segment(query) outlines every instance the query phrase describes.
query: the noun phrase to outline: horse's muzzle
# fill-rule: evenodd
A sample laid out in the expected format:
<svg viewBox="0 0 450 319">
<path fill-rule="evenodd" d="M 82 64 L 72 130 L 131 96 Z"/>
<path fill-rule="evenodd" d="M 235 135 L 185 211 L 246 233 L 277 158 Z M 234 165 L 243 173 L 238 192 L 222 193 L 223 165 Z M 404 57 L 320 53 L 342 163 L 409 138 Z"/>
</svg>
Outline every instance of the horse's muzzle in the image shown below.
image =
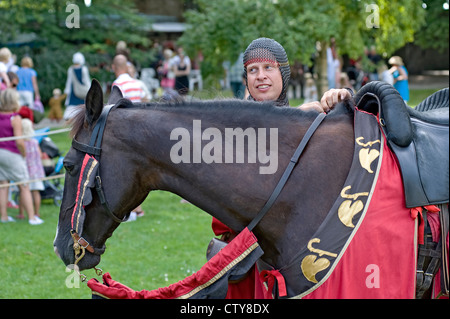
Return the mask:
<svg viewBox="0 0 450 319">
<path fill-rule="evenodd" d="M 54 246 L 54 251 L 57 256 L 57 257 L 61 259 L 61 257 L 56 246 Z"/>
</svg>

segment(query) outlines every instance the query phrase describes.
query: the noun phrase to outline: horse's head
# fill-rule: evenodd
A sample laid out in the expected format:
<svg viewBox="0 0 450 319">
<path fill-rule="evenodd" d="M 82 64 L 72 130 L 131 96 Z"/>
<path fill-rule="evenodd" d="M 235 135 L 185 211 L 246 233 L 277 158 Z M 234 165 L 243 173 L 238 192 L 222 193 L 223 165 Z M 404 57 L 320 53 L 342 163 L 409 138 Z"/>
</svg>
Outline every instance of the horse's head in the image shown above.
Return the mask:
<svg viewBox="0 0 450 319">
<path fill-rule="evenodd" d="M 113 147 L 113 139 L 105 136 L 112 130 L 106 128 L 106 120 L 113 104 L 122 98 L 120 91 L 115 87 L 108 101 L 108 106 L 103 107 L 103 96 L 100 84 L 94 79 L 86 98 L 85 109 L 81 108 L 73 121 L 73 139 L 71 148 L 65 157 L 64 164 L 66 171 L 63 197 L 54 245 L 55 251 L 66 265 L 74 264 L 79 256 L 84 255 L 76 264 L 81 269 L 92 268 L 100 262 L 100 255 L 105 251 L 105 242 L 132 208 L 119 205 L 123 196 L 130 196 L 130 193 L 123 190 L 127 188 L 133 189 L 131 180 L 116 184 L 113 179 L 101 165 L 102 163 L 115 170 L 127 160 L 121 162 L 120 142 L 116 142 L 115 152 L 110 152 Z"/>
</svg>

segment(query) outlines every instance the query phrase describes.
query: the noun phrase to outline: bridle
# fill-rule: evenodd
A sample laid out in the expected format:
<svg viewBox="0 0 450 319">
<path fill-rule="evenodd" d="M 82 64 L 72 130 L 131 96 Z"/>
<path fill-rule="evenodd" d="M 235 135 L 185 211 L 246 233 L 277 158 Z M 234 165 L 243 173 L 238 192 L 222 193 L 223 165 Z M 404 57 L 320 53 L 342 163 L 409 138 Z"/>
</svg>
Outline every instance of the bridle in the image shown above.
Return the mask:
<svg viewBox="0 0 450 319">
<path fill-rule="evenodd" d="M 104 107 L 100 116 L 93 130 L 89 144 L 80 143 L 74 137 L 72 141 L 72 147 L 84 153 L 88 154 L 92 156 L 98 161 L 101 154 L 101 145 L 107 118 L 111 110 L 118 107 L 118 104 L 113 105 L 111 104 Z M 117 223 L 121 223 L 127 220 L 129 216 L 126 216 L 123 220 L 114 215 L 111 210 L 106 199 L 102 186 L 102 182 L 99 174 L 99 170 L 98 173 L 95 177 L 95 187 L 101 203 L 108 215 Z"/>
<path fill-rule="evenodd" d="M 129 212 L 123 219 L 118 218 L 111 210 L 106 199 L 103 189 L 100 175 L 100 171 L 98 168 L 98 161 L 100 157 L 102 140 L 108 116 L 111 110 L 120 106 L 120 102 L 114 105 L 110 104 L 105 106 L 95 125 L 90 138 L 89 144 L 79 143 L 74 136 L 72 143 L 72 147 L 77 150 L 86 154 L 84 158 L 89 161 L 91 169 L 93 173 L 95 188 L 100 202 L 106 213 L 114 222 L 119 223 L 127 221 L 129 216 Z M 84 215 L 81 221 L 80 214 L 75 214 L 75 206 L 72 217 L 72 227 L 70 232 L 74 242 L 73 247 L 75 254 L 75 265 L 85 256 L 85 250 L 96 255 L 100 255 L 104 252 L 105 248 L 96 248 L 89 244 L 89 242 L 81 236 L 82 228 L 74 227 L 74 218 L 77 225 L 84 222 Z M 80 180 L 83 173 L 83 169 L 80 173 Z"/>
</svg>

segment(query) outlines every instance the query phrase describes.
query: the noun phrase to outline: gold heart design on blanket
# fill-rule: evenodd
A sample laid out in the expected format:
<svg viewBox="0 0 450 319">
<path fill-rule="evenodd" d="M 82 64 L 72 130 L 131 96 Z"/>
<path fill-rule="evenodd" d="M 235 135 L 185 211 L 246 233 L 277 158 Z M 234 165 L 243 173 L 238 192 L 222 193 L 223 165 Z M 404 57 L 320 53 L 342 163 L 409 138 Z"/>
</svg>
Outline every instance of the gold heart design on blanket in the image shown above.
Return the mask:
<svg viewBox="0 0 450 319">
<path fill-rule="evenodd" d="M 369 148 L 364 148 L 360 150 L 359 155 L 360 165 L 370 173 L 372 174 L 373 172 L 370 166 L 372 162 L 378 158 L 379 154 L 380 154 L 378 150 L 372 149 L 369 152 Z"/>
<path fill-rule="evenodd" d="M 301 268 L 304 275 L 307 280 L 314 283 L 318 283 L 318 282 L 315 277 L 316 274 L 321 271 L 329 267 L 330 265 L 330 261 L 326 258 L 318 258 L 317 260 L 317 256 L 313 255 L 308 255 L 302 260 L 301 264 Z"/>
<path fill-rule="evenodd" d="M 352 200 L 346 200 L 341 203 L 341 204 L 338 209 L 338 214 L 339 218 L 344 225 L 348 227 L 354 228 L 356 226 L 354 226 L 352 221 L 353 217 L 361 211 L 364 207 L 363 201 L 359 200 L 355 201 L 352 205 Z"/>
</svg>

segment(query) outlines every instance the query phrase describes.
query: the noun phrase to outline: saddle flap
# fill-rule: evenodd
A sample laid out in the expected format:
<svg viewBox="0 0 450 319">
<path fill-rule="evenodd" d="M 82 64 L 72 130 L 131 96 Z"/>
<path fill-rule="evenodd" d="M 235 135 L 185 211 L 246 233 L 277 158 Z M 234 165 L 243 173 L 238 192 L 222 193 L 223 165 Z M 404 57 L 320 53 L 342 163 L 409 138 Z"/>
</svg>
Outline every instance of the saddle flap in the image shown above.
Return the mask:
<svg viewBox="0 0 450 319">
<path fill-rule="evenodd" d="M 422 112 L 412 109 L 407 111 L 410 115 L 413 134 L 413 139 L 411 144 L 406 147 L 401 147 L 393 143 L 389 143 L 398 159 L 401 168 L 405 191 L 406 207 L 414 207 L 439 204 L 449 202 L 449 123 L 448 94 L 447 97 L 447 106 L 437 109 L 427 110 Z"/>
<path fill-rule="evenodd" d="M 438 125 L 425 122 L 412 118 L 411 122 L 413 126 L 414 136 L 414 143 L 416 151 L 418 169 L 422 186 L 425 194 L 428 200 L 427 204 L 437 204 L 449 202 L 449 125 Z M 448 116 L 448 107 L 447 109 L 447 118 Z"/>
</svg>

